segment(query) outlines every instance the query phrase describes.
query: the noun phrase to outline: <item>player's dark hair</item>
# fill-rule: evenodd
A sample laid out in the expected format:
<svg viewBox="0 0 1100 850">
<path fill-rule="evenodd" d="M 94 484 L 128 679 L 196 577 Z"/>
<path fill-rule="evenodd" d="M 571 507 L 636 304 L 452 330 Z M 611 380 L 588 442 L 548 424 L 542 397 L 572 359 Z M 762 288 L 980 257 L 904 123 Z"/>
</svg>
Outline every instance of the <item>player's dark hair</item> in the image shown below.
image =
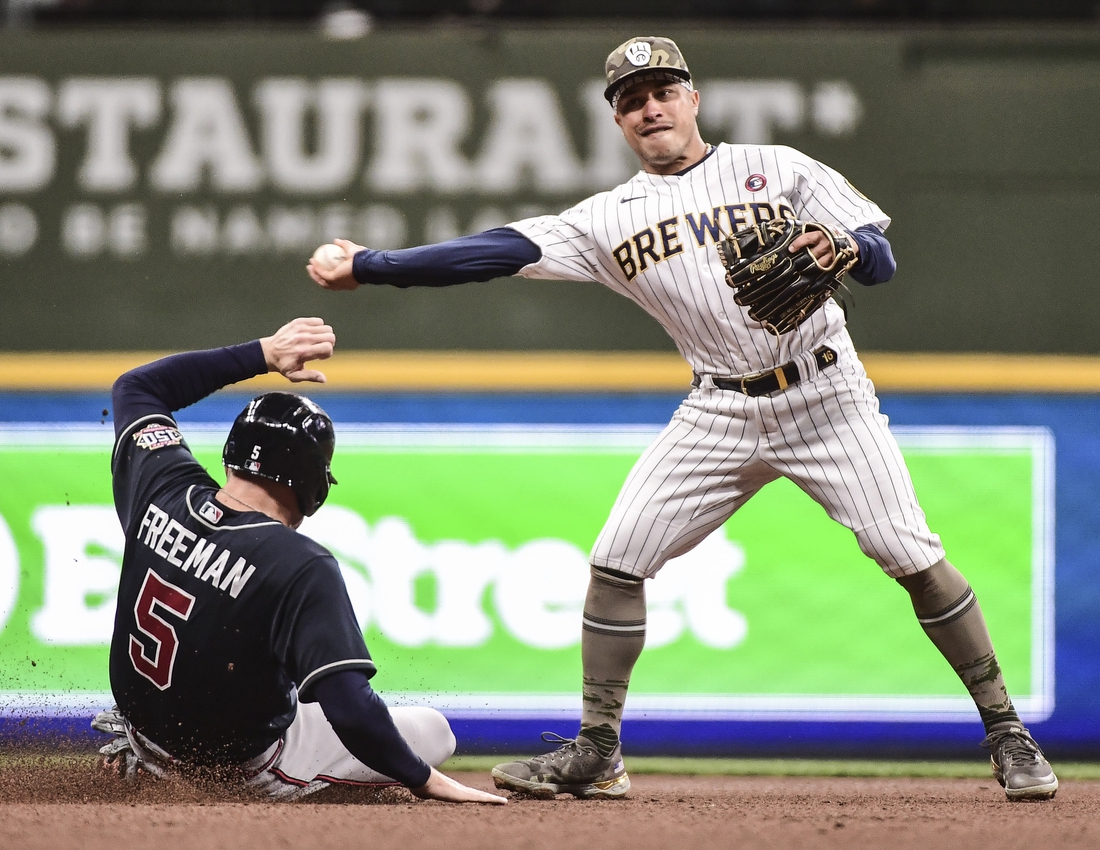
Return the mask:
<svg viewBox="0 0 1100 850">
<path fill-rule="evenodd" d="M 291 487 L 303 516 L 312 516 L 326 499 L 331 485 L 336 483 L 329 469 L 335 445 L 335 435 L 332 421 L 320 406 L 303 396 L 285 392 L 270 392 L 254 398 L 237 417 L 229 433 L 223 452 L 223 463 L 226 468 L 275 481 Z"/>
</svg>

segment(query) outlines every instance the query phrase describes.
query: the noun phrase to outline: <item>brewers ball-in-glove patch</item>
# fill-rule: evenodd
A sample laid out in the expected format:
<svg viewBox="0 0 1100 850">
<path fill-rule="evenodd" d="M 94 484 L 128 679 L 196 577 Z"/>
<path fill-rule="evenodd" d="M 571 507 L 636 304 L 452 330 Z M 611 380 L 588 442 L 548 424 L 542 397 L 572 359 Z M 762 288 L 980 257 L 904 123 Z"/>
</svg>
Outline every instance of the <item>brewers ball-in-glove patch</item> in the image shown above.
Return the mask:
<svg viewBox="0 0 1100 850">
<path fill-rule="evenodd" d="M 851 237 L 840 229 L 825 224 L 787 219 L 773 219 L 760 224 L 744 228 L 717 243 L 719 257 L 727 272 L 726 281 L 734 290 L 734 300 L 740 306 L 748 308 L 750 317 L 764 325 L 768 331 L 778 336 L 795 328 L 826 302 L 841 285 L 844 276 L 858 259 Z M 834 257 L 829 266 L 822 266 L 808 248 L 792 254 L 789 250 L 790 243 L 800 235 L 810 231 L 822 231 L 832 244 Z"/>
</svg>

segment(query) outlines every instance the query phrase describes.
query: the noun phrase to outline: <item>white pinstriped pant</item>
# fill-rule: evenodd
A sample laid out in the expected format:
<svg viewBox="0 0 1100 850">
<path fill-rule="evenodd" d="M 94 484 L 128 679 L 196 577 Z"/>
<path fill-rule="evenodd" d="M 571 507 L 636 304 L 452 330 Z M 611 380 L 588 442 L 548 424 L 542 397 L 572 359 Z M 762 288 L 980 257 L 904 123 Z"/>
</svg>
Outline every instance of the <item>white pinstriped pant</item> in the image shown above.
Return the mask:
<svg viewBox="0 0 1100 850">
<path fill-rule="evenodd" d="M 892 577 L 920 572 L 945 557 L 939 537 L 931 532 L 917 500 L 909 473 L 870 383 L 845 334 L 826 343 L 839 352 L 838 364 L 819 372 L 811 356 L 798 359 L 803 381 L 785 391 L 753 398 L 736 391 L 715 389 L 706 377 L 679 407 L 669 424 L 641 456 L 627 478 L 592 551 L 591 564 L 642 577 L 653 577 L 669 559 L 687 552 L 724 523 L 764 485 L 782 476 L 790 479 L 824 508 L 830 517 L 853 531 L 863 552 L 878 563 Z"/>
</svg>

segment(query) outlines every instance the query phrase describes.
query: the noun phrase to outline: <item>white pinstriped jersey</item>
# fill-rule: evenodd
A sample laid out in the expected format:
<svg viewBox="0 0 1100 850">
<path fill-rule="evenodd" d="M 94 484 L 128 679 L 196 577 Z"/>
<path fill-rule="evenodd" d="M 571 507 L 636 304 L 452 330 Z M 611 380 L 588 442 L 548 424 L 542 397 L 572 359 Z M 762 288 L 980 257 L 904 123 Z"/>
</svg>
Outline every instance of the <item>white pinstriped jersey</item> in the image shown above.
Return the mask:
<svg viewBox="0 0 1100 850">
<path fill-rule="evenodd" d="M 559 215 L 541 216 L 509 224 L 541 247 L 543 258 L 519 271 L 523 277 L 596 281 L 633 300 L 662 325 L 696 373 L 730 376 L 771 369 L 813 349 L 844 327 L 843 310 L 831 300 L 796 330 L 777 338 L 748 317 L 747 310 L 735 304 L 715 248 L 716 240 L 748 224 L 782 216 L 835 224 L 850 230 L 870 224 L 885 230 L 891 220 L 836 171 L 790 147 L 720 144 L 695 166 L 680 174 L 667 176 L 640 172 L 618 188 L 592 196 Z"/>
<path fill-rule="evenodd" d="M 669 177 L 641 172 L 621 186 L 589 198 L 561 214 L 528 219 L 508 225 L 538 244 L 544 256 L 518 273 L 526 277 L 599 281 L 636 302 L 663 325 L 695 372 L 702 376 L 740 376 L 795 362 L 801 380 L 794 386 L 758 398 L 716 388 L 709 377 L 702 378 L 630 473 L 593 548 L 590 563 L 639 577 L 653 577 L 666 561 L 691 549 L 734 514 L 757 490 L 781 475 L 789 478 L 823 506 L 830 516 L 853 531 L 862 550 L 894 577 L 924 569 L 945 556 L 939 538 L 929 530 L 902 457 L 847 333 L 842 309 L 831 300 L 796 329 L 777 338 L 735 304 L 714 245 L 721 235 L 778 216 L 829 223 L 851 230 L 866 224 L 886 229 L 890 219 L 836 171 L 789 147 L 721 144 L 687 171 Z M 828 369 L 819 369 L 812 351 L 825 342 L 838 355 Z"/>
</svg>

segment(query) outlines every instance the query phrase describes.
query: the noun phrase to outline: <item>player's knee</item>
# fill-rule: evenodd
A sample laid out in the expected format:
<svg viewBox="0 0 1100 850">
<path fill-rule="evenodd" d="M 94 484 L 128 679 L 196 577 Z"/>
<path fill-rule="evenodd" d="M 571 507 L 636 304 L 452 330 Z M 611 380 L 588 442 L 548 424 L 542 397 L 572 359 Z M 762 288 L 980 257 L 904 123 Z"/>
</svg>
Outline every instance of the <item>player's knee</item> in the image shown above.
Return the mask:
<svg viewBox="0 0 1100 850">
<path fill-rule="evenodd" d="M 457 741 L 446 717 L 436 709 L 425 706 L 408 706 L 392 709 L 394 720 L 405 739 L 416 754 L 431 766 L 437 767 L 453 755 L 457 745 Z"/>
<path fill-rule="evenodd" d="M 637 576 L 622 571 L 600 566 L 591 565 L 591 575 L 593 579 L 613 584 L 632 586 L 639 584 L 645 580 L 641 577 Z"/>
<path fill-rule="evenodd" d="M 897 582 L 909 593 L 915 611 L 919 615 L 944 609 L 969 591 L 969 584 L 963 575 L 944 558 L 930 567 L 913 574 L 896 577 Z"/>
<path fill-rule="evenodd" d="M 446 717 L 440 712 L 431 708 L 425 708 L 422 722 L 427 728 L 427 739 L 429 743 L 430 752 L 423 758 L 433 766 L 440 765 L 454 754 L 457 744 L 456 738 Z"/>
</svg>

